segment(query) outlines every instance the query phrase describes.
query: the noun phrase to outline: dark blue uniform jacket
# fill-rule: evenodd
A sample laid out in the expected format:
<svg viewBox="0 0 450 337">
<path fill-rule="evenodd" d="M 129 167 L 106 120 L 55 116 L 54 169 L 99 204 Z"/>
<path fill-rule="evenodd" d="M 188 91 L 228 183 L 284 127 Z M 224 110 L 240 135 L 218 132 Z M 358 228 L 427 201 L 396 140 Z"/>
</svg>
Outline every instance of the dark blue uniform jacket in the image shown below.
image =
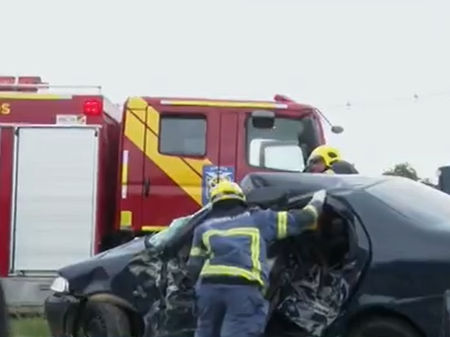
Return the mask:
<svg viewBox="0 0 450 337">
<path fill-rule="evenodd" d="M 263 288 L 267 286 L 268 279 L 267 256 L 267 247 L 272 241 L 301 233 L 306 230 L 316 228 L 317 213 L 314 207 L 308 206 L 301 210 L 290 212 L 277 212 L 269 210 L 249 210 L 243 207 L 238 211 L 217 214 L 197 227 L 194 234 L 188 267 L 192 274 L 200 275 L 200 280 L 216 279 L 229 280 L 238 279 L 257 284 Z"/>
</svg>

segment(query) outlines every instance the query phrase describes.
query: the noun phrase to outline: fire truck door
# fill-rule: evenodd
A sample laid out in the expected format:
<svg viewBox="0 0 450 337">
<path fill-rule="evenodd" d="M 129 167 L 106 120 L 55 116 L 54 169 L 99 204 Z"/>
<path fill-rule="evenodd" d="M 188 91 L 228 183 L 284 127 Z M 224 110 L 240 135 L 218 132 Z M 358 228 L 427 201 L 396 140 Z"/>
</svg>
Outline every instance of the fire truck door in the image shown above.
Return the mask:
<svg viewBox="0 0 450 337">
<path fill-rule="evenodd" d="M 122 142 L 121 194 L 120 203 L 120 229 L 125 231 L 133 229 L 141 224 L 142 220 L 142 206 L 143 202 L 142 195 L 144 167 L 144 159 L 145 155 L 144 151 L 145 137 L 145 114 L 145 106 L 142 106 L 141 100 L 134 99 L 128 102 L 125 110 L 124 131 Z"/>
<path fill-rule="evenodd" d="M 207 187 L 217 175 L 217 168 L 219 157 L 220 111 L 210 108 L 200 107 L 198 112 L 192 112 L 192 107 L 188 110 L 182 107 L 175 107 L 171 110 L 158 111 L 149 106 L 147 116 L 147 123 L 145 147 L 144 180 L 142 218 L 142 229 L 148 231 L 159 230 L 167 225 L 175 218 L 185 216 L 198 210 L 206 201 Z"/>
<path fill-rule="evenodd" d="M 237 175 L 237 162 L 238 164 L 237 156 L 238 154 L 237 149 L 238 123 L 240 111 L 235 109 L 229 109 L 225 110 L 222 110 L 220 117 L 221 117 L 220 128 L 220 168 L 218 171 L 218 176 L 222 179 L 237 181 L 239 181 Z"/>
</svg>

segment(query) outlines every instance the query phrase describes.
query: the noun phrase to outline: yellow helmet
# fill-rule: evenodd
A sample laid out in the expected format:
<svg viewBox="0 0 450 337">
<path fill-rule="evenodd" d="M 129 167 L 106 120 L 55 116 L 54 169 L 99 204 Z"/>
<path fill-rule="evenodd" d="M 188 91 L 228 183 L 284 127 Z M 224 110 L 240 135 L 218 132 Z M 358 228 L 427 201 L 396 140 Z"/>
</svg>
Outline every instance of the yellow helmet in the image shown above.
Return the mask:
<svg viewBox="0 0 450 337">
<path fill-rule="evenodd" d="M 311 154 L 308 159 L 308 165 L 309 165 L 316 160 L 321 159 L 322 159 L 327 167 L 330 167 L 334 162 L 342 160 L 341 154 L 340 154 L 339 150 L 333 147 L 326 145 L 322 145 L 316 148 L 315 148 Z"/>
<path fill-rule="evenodd" d="M 245 203 L 246 199 L 243 191 L 237 183 L 225 180 L 220 182 L 210 190 L 210 201 L 213 205 L 218 202 L 224 200 L 237 200 Z"/>
</svg>

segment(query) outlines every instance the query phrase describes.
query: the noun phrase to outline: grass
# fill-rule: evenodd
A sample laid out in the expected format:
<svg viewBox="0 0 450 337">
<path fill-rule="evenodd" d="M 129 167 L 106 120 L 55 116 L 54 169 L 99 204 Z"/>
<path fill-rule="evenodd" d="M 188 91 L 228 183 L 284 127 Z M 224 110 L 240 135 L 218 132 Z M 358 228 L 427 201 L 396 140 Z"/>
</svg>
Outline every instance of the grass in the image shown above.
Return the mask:
<svg viewBox="0 0 450 337">
<path fill-rule="evenodd" d="M 47 326 L 45 319 L 41 318 L 25 318 L 21 319 L 13 319 L 10 321 L 11 327 L 12 337 L 50 337 L 50 333 Z"/>
</svg>

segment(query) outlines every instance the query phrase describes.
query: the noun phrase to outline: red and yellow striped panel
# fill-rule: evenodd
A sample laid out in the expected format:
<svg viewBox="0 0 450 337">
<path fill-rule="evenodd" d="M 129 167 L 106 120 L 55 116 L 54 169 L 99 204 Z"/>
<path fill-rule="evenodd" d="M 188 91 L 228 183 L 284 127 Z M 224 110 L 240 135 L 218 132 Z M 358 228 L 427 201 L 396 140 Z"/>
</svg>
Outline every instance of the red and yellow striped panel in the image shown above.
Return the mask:
<svg viewBox="0 0 450 337">
<path fill-rule="evenodd" d="M 144 153 L 146 158 L 159 168 L 176 185 L 191 199 L 201 208 L 202 202 L 202 174 L 203 166 L 212 164 L 210 160 L 206 159 L 195 159 L 176 156 L 170 156 L 161 154 L 158 149 L 160 117 L 159 113 L 143 99 L 139 97 L 135 97 L 128 100 L 126 108 L 125 124 L 124 133 L 126 138 L 137 148 Z M 132 215 L 130 211 L 126 209 L 122 209 L 121 217 L 123 226 L 130 226 L 132 221 Z M 122 184 L 126 184 L 129 164 L 123 161 L 122 174 Z M 146 224 L 142 229 L 160 230 L 165 227 L 158 224 Z"/>
</svg>

